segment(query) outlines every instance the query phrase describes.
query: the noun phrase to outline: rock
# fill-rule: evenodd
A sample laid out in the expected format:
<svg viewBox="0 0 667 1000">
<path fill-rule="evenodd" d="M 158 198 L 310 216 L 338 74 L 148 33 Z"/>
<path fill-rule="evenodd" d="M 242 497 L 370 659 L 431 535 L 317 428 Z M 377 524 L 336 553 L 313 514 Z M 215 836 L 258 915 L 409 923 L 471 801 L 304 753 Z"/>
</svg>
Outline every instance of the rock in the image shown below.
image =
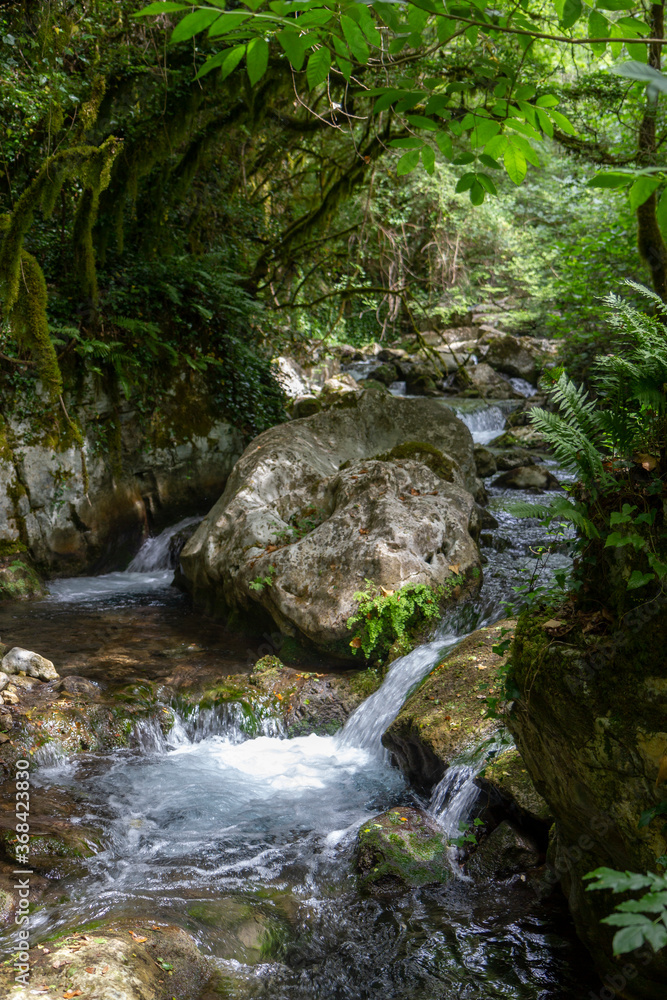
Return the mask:
<svg viewBox="0 0 667 1000">
<path fill-rule="evenodd" d="M 553 815 L 547 803 L 538 793 L 517 749 L 510 748 L 488 763 L 476 780 L 480 788 L 495 795 L 499 799 L 512 806 L 521 816 L 550 826 L 553 821 Z"/>
<path fill-rule="evenodd" d="M 86 678 L 74 675 L 70 675 L 62 679 L 55 686 L 56 690 L 68 694 L 88 700 L 95 699 L 100 697 L 100 689 L 97 683 Z"/>
<path fill-rule="evenodd" d="M 496 530 L 499 526 L 499 521 L 492 515 L 488 509 L 481 507 L 480 510 L 480 530 Z"/>
<path fill-rule="evenodd" d="M 359 831 L 356 849 L 356 864 L 361 887 L 376 894 L 384 895 L 448 881 L 452 876 L 447 842 L 442 833 L 430 817 L 423 811 L 409 807 L 391 810 L 364 823 Z"/>
<path fill-rule="evenodd" d="M 547 468 L 537 465 L 528 466 L 522 465 L 501 474 L 493 483 L 494 487 L 506 488 L 522 490 L 558 490 L 562 488 L 559 482 Z"/>
<path fill-rule="evenodd" d="M 9 675 L 3 672 L 0 672 L 0 692 L 4 691 L 4 690 L 10 682 L 10 678 Z"/>
<path fill-rule="evenodd" d="M 406 778 L 422 792 L 429 792 L 442 777 L 449 764 L 465 750 L 479 744 L 499 729 L 499 720 L 484 717 L 484 694 L 479 693 L 480 683 L 488 684 L 488 694 L 493 694 L 496 689 L 498 669 L 506 662 L 507 656 L 497 656 L 491 647 L 500 640 L 502 629 L 511 629 L 515 623 L 511 620 L 505 620 L 471 634 L 446 655 L 405 703 L 401 711 L 382 737 L 382 743 L 391 753 Z"/>
<path fill-rule="evenodd" d="M 526 449 L 520 448 L 516 448 L 501 452 L 496 457 L 497 471 L 510 471 L 522 467 L 530 466 L 536 464 L 533 456 Z"/>
<path fill-rule="evenodd" d="M 292 403 L 291 412 L 293 418 L 298 419 L 318 413 L 322 406 L 321 401 L 314 395 L 297 396 Z"/>
<path fill-rule="evenodd" d="M 483 398 L 490 399 L 499 399 L 522 398 L 513 388 L 507 379 L 498 374 L 485 361 L 476 365 L 467 366 L 465 370 L 470 380 L 470 387 Z"/>
<path fill-rule="evenodd" d="M 393 362 L 399 360 L 406 359 L 408 356 L 408 352 L 399 348 L 386 348 L 381 350 L 377 356 L 379 361 L 386 362 Z"/>
<path fill-rule="evenodd" d="M 68 997 L 80 992 L 82 1000 L 168 1000 L 174 997 L 184 1000 L 202 1000 L 223 995 L 230 997 L 228 977 L 217 970 L 212 962 L 201 955 L 193 938 L 179 927 L 164 925 L 158 927 L 154 920 L 120 922 L 96 928 L 90 933 L 76 933 L 50 939 L 48 948 L 38 947 L 31 949 L 29 955 L 30 981 L 27 987 L 15 982 L 16 970 L 7 964 L 0 967 L 0 987 L 11 1000 L 33 1000 L 36 985 L 46 983 L 52 988 L 53 996 Z M 234 997 L 247 997 L 241 985 L 241 992 L 233 991 Z"/>
<path fill-rule="evenodd" d="M 354 378 L 347 374 L 343 373 L 334 376 L 326 380 L 322 387 L 322 397 L 333 396 L 344 393 L 354 392 L 358 391 L 358 385 Z M 320 400 L 324 403 L 324 399 Z"/>
<path fill-rule="evenodd" d="M 482 478 L 486 478 L 493 475 L 497 472 L 496 457 L 489 449 L 477 443 L 474 448 L 474 455 L 478 475 Z"/>
<path fill-rule="evenodd" d="M 516 874 L 523 873 L 538 866 L 543 858 L 539 849 L 532 839 L 522 833 L 507 821 L 502 821 L 480 844 L 464 865 L 466 875 L 476 878 L 485 878 L 506 879 Z"/>
<path fill-rule="evenodd" d="M 508 376 L 521 378 L 534 385 L 538 375 L 538 367 L 534 351 L 525 346 L 521 339 L 508 335 L 486 337 L 489 346 L 485 356 L 486 363 L 499 372 Z"/>
<path fill-rule="evenodd" d="M 27 600 L 45 597 L 48 593 L 42 580 L 30 563 L 23 552 L 18 553 L 0 558 L 0 601 L 7 600 Z"/>
<path fill-rule="evenodd" d="M 559 877 L 579 936 L 590 951 L 601 977 L 615 976 L 630 956 L 613 957 L 612 940 L 615 929 L 601 923 L 618 899 L 605 892 L 589 892 L 585 874 L 601 867 L 640 873 L 657 870 L 657 859 L 667 854 L 667 829 L 657 810 L 665 800 L 664 770 L 667 751 L 667 601 L 660 596 L 626 612 L 616 626 L 609 622 L 602 635 L 577 629 L 559 638 L 552 637 L 545 624 L 559 613 L 521 615 L 511 656 L 517 696 L 507 722 L 535 787 L 548 803 L 556 820 L 548 858 L 554 878 Z M 646 960 L 632 961 L 635 974 L 622 993 L 629 1000 L 663 996 L 667 973 L 667 954 L 663 949 Z"/>
<path fill-rule="evenodd" d="M 291 358 L 280 356 L 273 360 L 273 365 L 278 371 L 281 384 L 286 395 L 291 398 L 296 398 L 304 395 L 308 393 L 310 388 L 310 381 L 301 365 Z"/>
<path fill-rule="evenodd" d="M 398 379 L 398 373 L 396 368 L 393 364 L 385 363 L 374 369 L 373 373 L 373 380 L 378 381 L 386 386 L 390 385 Z"/>
<path fill-rule="evenodd" d="M 360 389 L 371 389 L 378 390 L 382 392 L 387 392 L 388 388 L 383 383 L 379 382 L 372 378 L 360 379 L 357 383 L 357 387 Z"/>
<path fill-rule="evenodd" d="M 3 657 L 0 668 L 5 674 L 17 674 L 24 671 L 29 677 L 38 678 L 43 681 L 57 680 L 59 676 L 52 662 L 39 654 L 19 647 L 14 647 Z"/>
<path fill-rule="evenodd" d="M 433 401 L 402 399 L 374 392 L 350 393 L 327 410 L 312 417 L 272 428 L 253 441 L 236 467 L 225 492 L 184 549 L 181 558 L 184 584 L 198 604 L 217 614 L 264 612 L 287 634 L 304 638 L 324 650 L 350 657 L 348 619 L 358 608 L 353 595 L 367 579 L 394 591 L 409 582 L 440 585 L 455 574 L 479 583 L 479 554 L 468 529 L 474 501 L 467 489 L 476 487 L 471 434 L 449 409 Z"/>
</svg>

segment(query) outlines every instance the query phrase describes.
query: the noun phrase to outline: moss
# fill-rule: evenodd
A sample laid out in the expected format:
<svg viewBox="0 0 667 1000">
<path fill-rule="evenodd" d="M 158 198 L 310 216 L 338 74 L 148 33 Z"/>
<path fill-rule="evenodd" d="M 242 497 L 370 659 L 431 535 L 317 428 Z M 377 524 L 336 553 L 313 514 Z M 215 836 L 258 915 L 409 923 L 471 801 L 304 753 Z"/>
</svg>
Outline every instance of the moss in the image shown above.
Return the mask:
<svg viewBox="0 0 667 1000">
<path fill-rule="evenodd" d="M 44 597 L 46 592 L 43 582 L 35 570 L 26 559 L 15 559 L 4 565 L 0 558 L 0 600 L 23 600 Z M 18 543 L 1 543 L 5 545 L 11 545 L 15 547 Z"/>
<path fill-rule="evenodd" d="M 357 865 L 361 887 L 367 890 L 383 892 L 401 890 L 446 882 L 452 877 L 448 854 L 448 844 L 429 819 L 417 810 L 409 808 L 390 811 L 364 824 L 359 832 L 357 847 Z"/>
<path fill-rule="evenodd" d="M 374 693 L 380 686 L 382 682 L 382 678 L 378 670 L 368 667 L 354 675 L 350 680 L 350 686 L 353 692 L 365 698 Z"/>
<path fill-rule="evenodd" d="M 17 296 L 10 314 L 11 329 L 19 345 L 27 349 L 35 361 L 38 376 L 51 399 L 55 399 L 62 393 L 62 378 L 54 345 L 50 336 L 46 311 L 48 294 L 44 275 L 35 258 L 24 250 L 20 252 L 20 267 L 21 275 Z"/>
<path fill-rule="evenodd" d="M 375 460 L 387 462 L 406 460 L 416 460 L 426 465 L 438 477 L 448 482 L 453 482 L 456 465 L 438 449 L 432 445 L 424 442 L 409 441 L 401 444 L 386 452 L 372 456 Z"/>
</svg>

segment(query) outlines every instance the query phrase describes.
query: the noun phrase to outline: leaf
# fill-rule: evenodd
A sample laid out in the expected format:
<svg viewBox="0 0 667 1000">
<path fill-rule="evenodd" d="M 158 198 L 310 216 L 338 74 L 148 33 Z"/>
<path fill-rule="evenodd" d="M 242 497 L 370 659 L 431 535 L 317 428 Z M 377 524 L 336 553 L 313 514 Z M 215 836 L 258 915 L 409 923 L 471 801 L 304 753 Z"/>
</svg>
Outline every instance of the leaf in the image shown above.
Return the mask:
<svg viewBox="0 0 667 1000">
<path fill-rule="evenodd" d="M 497 190 L 493 181 L 491 177 L 484 173 L 478 173 L 477 178 L 479 182 L 489 194 L 493 195 L 497 195 Z"/>
<path fill-rule="evenodd" d="M 342 15 L 340 20 L 343 33 L 352 53 L 358 61 L 363 64 L 367 63 L 370 56 L 370 51 L 363 34 L 358 25 L 348 15 Z"/>
<path fill-rule="evenodd" d="M 661 182 L 659 178 L 644 175 L 637 178 L 630 189 L 629 195 L 630 207 L 634 211 L 647 201 L 647 200 L 655 191 L 659 187 Z"/>
<path fill-rule="evenodd" d="M 389 144 L 392 148 L 413 149 L 421 149 L 423 144 L 423 140 L 415 136 L 411 136 L 403 138 L 391 140 Z"/>
<path fill-rule="evenodd" d="M 535 103 L 537 108 L 547 108 L 556 106 L 560 103 L 558 98 L 552 94 L 548 94 L 542 96 L 537 99 Z"/>
<path fill-rule="evenodd" d="M 234 30 L 251 17 L 250 13 L 238 12 L 223 12 L 219 18 L 213 23 L 208 32 L 209 37 L 218 37 Z"/>
<path fill-rule="evenodd" d="M 437 135 L 435 140 L 442 155 L 448 159 L 452 158 L 453 153 L 452 138 L 447 134 L 443 132 Z"/>
<path fill-rule="evenodd" d="M 410 150 L 400 158 L 397 164 L 396 171 L 398 176 L 406 175 L 416 168 L 419 162 L 420 154 L 418 150 Z"/>
<path fill-rule="evenodd" d="M 644 942 L 644 935 L 641 927 L 628 927 L 619 931 L 614 935 L 613 942 L 613 950 L 615 955 L 624 954 L 641 947 Z"/>
<path fill-rule="evenodd" d="M 477 179 L 475 172 L 468 172 L 463 175 L 458 182 L 455 189 L 455 193 L 462 193 L 471 190 Z"/>
<path fill-rule="evenodd" d="M 597 10 L 593 10 L 589 16 L 588 29 L 590 37 L 604 38 L 608 37 L 610 33 L 610 27 L 609 22 L 606 17 Z M 599 55 L 603 53 L 606 47 L 606 42 L 599 43 L 591 43 L 591 49 L 595 54 Z"/>
<path fill-rule="evenodd" d="M 470 138 L 472 147 L 475 148 L 486 145 L 500 130 L 500 123 L 489 119 L 478 122 L 472 132 Z"/>
<path fill-rule="evenodd" d="M 635 6 L 635 0 L 597 0 L 596 5 L 598 9 L 611 11 L 630 10 Z"/>
<path fill-rule="evenodd" d="M 527 165 L 526 158 L 523 151 L 514 143 L 509 142 L 507 148 L 504 153 L 504 166 L 511 180 L 516 184 L 520 184 L 523 180 L 527 171 Z"/>
<path fill-rule="evenodd" d="M 611 68 L 611 71 L 617 75 L 640 82 L 650 84 L 659 91 L 667 93 L 667 77 L 656 69 L 636 60 L 633 60 Z"/>
<path fill-rule="evenodd" d="M 616 172 L 607 172 L 596 175 L 588 182 L 588 186 L 596 188 L 613 189 L 626 186 L 633 181 L 632 175 Z"/>
<path fill-rule="evenodd" d="M 553 138 L 554 129 L 552 120 L 542 108 L 537 108 L 536 111 L 538 122 L 543 131 L 551 138 Z"/>
<path fill-rule="evenodd" d="M 435 153 L 431 146 L 425 145 L 421 152 L 421 156 L 422 162 L 427 172 L 431 175 L 435 172 Z"/>
<path fill-rule="evenodd" d="M 486 152 L 479 155 L 479 160 L 482 164 L 488 168 L 493 169 L 501 169 L 501 164 Z"/>
<path fill-rule="evenodd" d="M 306 46 L 298 33 L 289 29 L 287 29 L 279 32 L 276 36 L 281 46 L 285 52 L 292 67 L 298 71 L 302 69 L 305 57 Z"/>
<path fill-rule="evenodd" d="M 655 575 L 652 573 L 645 574 L 638 570 L 634 570 L 631 575 L 628 581 L 627 586 L 628 589 L 639 589 L 655 579 Z"/>
<path fill-rule="evenodd" d="M 555 125 L 559 127 L 564 133 L 571 135 L 575 135 L 576 131 L 574 127 L 564 115 L 554 110 L 550 110 L 550 115 Z"/>
<path fill-rule="evenodd" d="M 312 52 L 308 61 L 306 74 L 309 88 L 313 89 L 322 84 L 328 77 L 331 66 L 331 55 L 329 51 L 326 47 L 322 46 Z"/>
<path fill-rule="evenodd" d="M 246 52 L 246 45 L 242 44 L 230 49 L 226 49 L 214 56 L 205 63 L 196 75 L 195 79 L 199 79 L 216 68 L 220 68 L 221 72 L 221 80 L 226 79 L 237 67 Z"/>
<path fill-rule="evenodd" d="M 251 85 L 256 85 L 265 73 L 268 66 L 269 50 L 269 46 L 265 38 L 257 36 L 248 43 L 246 57 L 246 67 Z"/>
<path fill-rule="evenodd" d="M 190 5 L 174 2 L 170 2 L 170 0 L 164 0 L 164 2 L 155 2 L 150 4 L 145 8 L 131 16 L 135 17 L 158 15 L 188 9 Z"/>
<path fill-rule="evenodd" d="M 485 192 L 484 188 L 476 178 L 474 183 L 470 189 L 470 200 L 473 205 L 477 206 L 483 203 L 485 196 Z"/>
<path fill-rule="evenodd" d="M 199 9 L 186 15 L 176 26 L 173 31 L 170 38 L 170 44 L 176 44 L 182 41 L 188 40 L 208 27 L 221 16 L 222 11 L 209 8 Z"/>
<path fill-rule="evenodd" d="M 583 9 L 582 0 L 565 0 L 563 9 L 562 24 L 565 29 L 572 27 L 581 16 Z"/>
</svg>

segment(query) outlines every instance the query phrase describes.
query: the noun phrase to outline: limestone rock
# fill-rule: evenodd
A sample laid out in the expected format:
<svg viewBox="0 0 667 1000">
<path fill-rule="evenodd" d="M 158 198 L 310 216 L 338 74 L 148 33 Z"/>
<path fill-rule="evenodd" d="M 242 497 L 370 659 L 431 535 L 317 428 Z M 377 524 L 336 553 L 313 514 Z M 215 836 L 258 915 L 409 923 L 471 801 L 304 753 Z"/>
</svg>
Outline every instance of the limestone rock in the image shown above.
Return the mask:
<svg viewBox="0 0 667 1000">
<path fill-rule="evenodd" d="M 466 874 L 475 878 L 486 878 L 505 879 L 517 874 L 525 872 L 536 867 L 542 859 L 540 851 L 534 841 L 507 821 L 503 821 L 484 839 L 465 864 L 464 869 Z"/>
<path fill-rule="evenodd" d="M 561 489 L 561 485 L 555 477 L 547 468 L 537 465 L 528 466 L 522 465 L 501 474 L 492 484 L 498 487 L 522 490 L 556 490 Z"/>
<path fill-rule="evenodd" d="M 0 674 L 0 693 L 4 690 L 10 682 L 10 676 L 2 671 Z"/>
<path fill-rule="evenodd" d="M 373 370 L 373 380 L 378 381 L 387 386 L 398 380 L 398 373 L 396 367 L 392 364 L 388 363 L 384 363 Z"/>
<path fill-rule="evenodd" d="M 7 600 L 26 600 L 45 597 L 47 592 L 43 582 L 24 554 L 17 551 L 16 555 L 0 558 L 0 601 Z"/>
<path fill-rule="evenodd" d="M 493 792 L 498 797 L 519 811 L 522 816 L 549 825 L 553 822 L 553 815 L 549 806 L 537 791 L 517 749 L 510 747 L 485 767 L 476 782 L 483 790 Z"/>
<path fill-rule="evenodd" d="M 507 379 L 498 374 L 487 362 L 482 362 L 476 365 L 467 366 L 466 371 L 469 376 L 472 390 L 476 391 L 482 398 L 493 399 L 523 398 L 513 388 Z"/>
<path fill-rule="evenodd" d="M 24 672 L 29 676 L 45 681 L 57 680 L 59 676 L 52 662 L 39 654 L 19 647 L 14 647 L 3 657 L 0 668 L 5 674 L 16 674 Z"/>
<path fill-rule="evenodd" d="M 430 400 L 409 400 L 369 391 L 349 393 L 321 414 L 272 428 L 253 441 L 237 464 L 224 494 L 180 554 L 185 585 L 197 603 L 221 615 L 236 609 L 248 614 L 261 609 L 287 634 L 304 637 L 321 648 L 350 656 L 347 620 L 358 608 L 354 596 L 367 579 L 394 591 L 409 582 L 439 585 L 458 573 L 479 582 L 480 555 L 468 530 L 474 503 L 468 490 L 476 487 L 471 434 L 448 408 Z"/>
<path fill-rule="evenodd" d="M 427 814 L 420 810 L 409 807 L 393 809 L 364 823 L 359 831 L 356 850 L 356 864 L 361 886 L 371 892 L 383 895 L 448 881 L 452 875 L 448 852 L 448 844 L 442 832 Z"/>
<path fill-rule="evenodd" d="M 496 456 L 487 448 L 480 444 L 476 444 L 474 450 L 475 461 L 478 475 L 483 479 L 493 475 L 497 472 Z"/>
</svg>

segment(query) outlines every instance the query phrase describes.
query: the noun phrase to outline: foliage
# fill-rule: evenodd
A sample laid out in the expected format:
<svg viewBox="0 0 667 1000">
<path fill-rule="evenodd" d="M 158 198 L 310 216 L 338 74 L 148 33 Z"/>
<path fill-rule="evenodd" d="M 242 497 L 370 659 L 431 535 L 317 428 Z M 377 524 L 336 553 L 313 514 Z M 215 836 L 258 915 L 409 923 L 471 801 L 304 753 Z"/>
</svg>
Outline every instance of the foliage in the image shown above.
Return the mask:
<svg viewBox="0 0 667 1000">
<path fill-rule="evenodd" d="M 617 871 L 603 867 L 587 874 L 585 878 L 591 880 L 587 890 L 611 890 L 614 894 L 650 890 L 637 899 L 628 899 L 616 905 L 612 914 L 604 919 L 603 923 L 620 928 L 614 933 L 613 948 L 615 955 L 624 954 L 648 944 L 657 952 L 667 945 L 667 875 L 651 873 L 643 874 Z"/>
<path fill-rule="evenodd" d="M 667 535 L 662 500 L 667 464 L 667 342 L 662 321 L 667 309 L 658 297 L 644 289 L 643 293 L 654 303 L 657 315 L 649 316 L 610 294 L 607 301 L 612 326 L 617 332 L 615 352 L 601 356 L 593 366 L 591 380 L 595 398 L 561 371 L 550 391 L 559 413 L 535 407 L 531 415 L 534 426 L 553 448 L 558 461 L 578 477 L 567 498 L 558 498 L 549 505 L 514 504 L 511 509 L 517 516 L 540 516 L 570 521 L 579 531 L 579 584 L 583 594 L 596 574 L 599 586 L 612 586 L 614 574 L 619 573 L 630 592 L 650 585 L 662 587 L 667 575 Z M 606 577 L 603 565 L 613 576 Z"/>
<path fill-rule="evenodd" d="M 272 564 L 267 573 L 264 577 L 259 576 L 249 583 L 249 588 L 258 593 L 262 593 L 265 588 L 272 587 L 276 573 L 276 567 Z"/>
<path fill-rule="evenodd" d="M 347 620 L 348 629 L 357 626 L 350 645 L 356 653 L 359 649 L 366 658 L 384 659 L 395 641 L 405 638 L 422 625 L 438 617 L 441 604 L 448 592 L 463 580 L 459 577 L 453 577 L 445 586 L 436 588 L 423 584 L 407 584 L 398 591 L 390 591 L 378 586 L 371 580 L 366 580 L 366 590 L 355 593 L 354 598 L 359 604 L 358 612 Z"/>
</svg>

